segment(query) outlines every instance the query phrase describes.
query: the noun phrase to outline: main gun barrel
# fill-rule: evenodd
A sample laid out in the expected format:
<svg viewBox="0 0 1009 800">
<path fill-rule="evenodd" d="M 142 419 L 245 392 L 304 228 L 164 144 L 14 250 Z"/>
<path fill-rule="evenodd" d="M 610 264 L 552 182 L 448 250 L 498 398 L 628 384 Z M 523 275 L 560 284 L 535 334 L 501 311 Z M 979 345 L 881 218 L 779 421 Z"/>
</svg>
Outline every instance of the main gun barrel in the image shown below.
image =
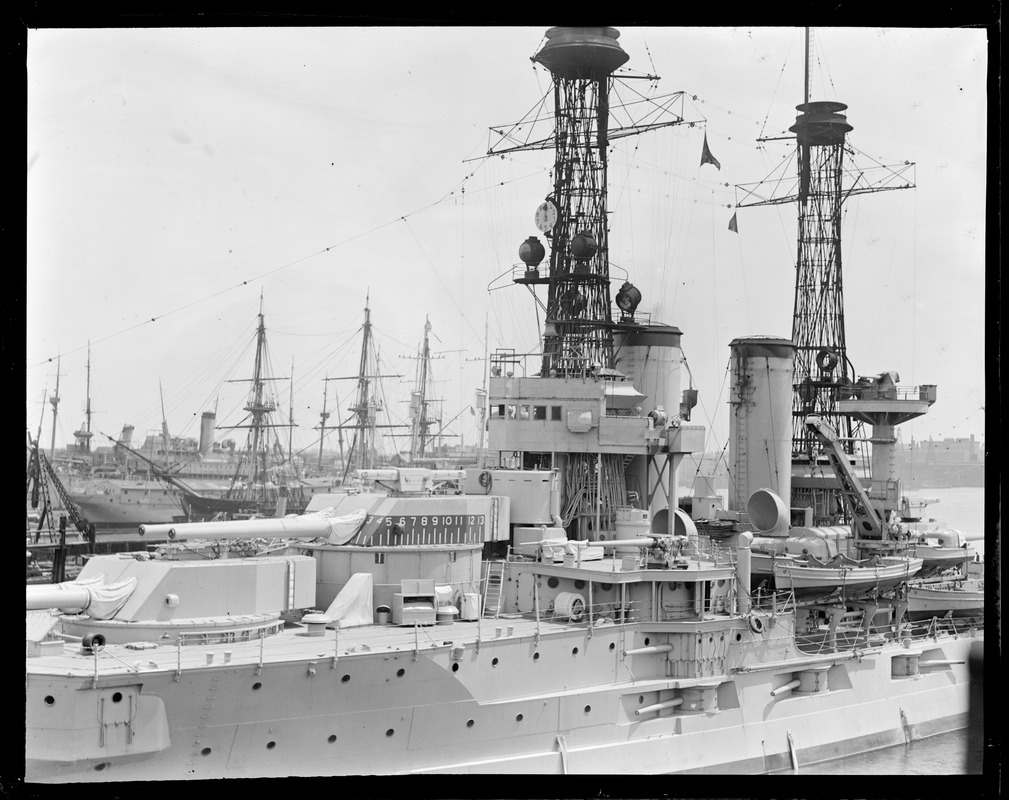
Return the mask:
<svg viewBox="0 0 1009 800">
<path fill-rule="evenodd" d="M 272 518 L 210 522 L 151 524 L 139 526 L 139 536 L 164 537 L 170 540 L 256 538 L 282 538 L 311 539 L 328 536 L 333 530 L 333 520 L 323 517 L 300 517 Z"/>
<path fill-rule="evenodd" d="M 34 584 L 26 586 L 26 610 L 69 609 L 86 609 L 92 601 L 92 592 L 85 586 L 78 586 L 67 584 L 52 584 L 48 585 Z"/>
</svg>

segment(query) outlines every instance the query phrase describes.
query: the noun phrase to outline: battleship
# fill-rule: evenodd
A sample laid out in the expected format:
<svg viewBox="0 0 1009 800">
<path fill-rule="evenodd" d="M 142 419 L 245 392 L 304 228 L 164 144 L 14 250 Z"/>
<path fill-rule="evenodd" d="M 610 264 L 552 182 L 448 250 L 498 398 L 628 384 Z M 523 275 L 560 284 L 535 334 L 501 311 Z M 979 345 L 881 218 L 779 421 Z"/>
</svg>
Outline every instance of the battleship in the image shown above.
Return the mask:
<svg viewBox="0 0 1009 800">
<path fill-rule="evenodd" d="M 629 59 L 613 28 L 551 28 L 535 60 L 552 73 L 555 110 L 553 186 L 534 216 L 549 249 L 535 236 L 521 244 L 513 282 L 548 289 L 541 351 L 500 350 L 491 355 L 486 401 L 489 461 L 474 469 L 380 468 L 357 470 L 361 489 L 313 496 L 303 514 L 268 519 L 141 526 L 139 536 L 168 541 L 144 554 L 94 555 L 73 582 L 26 588 L 26 781 L 40 783 L 433 773 L 609 774 L 768 773 L 959 729 L 969 725 L 971 668 L 983 654 L 983 629 L 969 619 L 906 620 L 907 597 L 883 589 L 803 599 L 794 590 L 754 586 L 754 544 L 768 529 L 739 512 L 714 536 L 678 506 L 678 466 L 685 455 L 703 452 L 704 427 L 690 422 L 697 391 L 681 388 L 681 329 L 638 313 L 642 294 L 627 280 L 616 294 L 617 319 L 611 311 L 606 194 L 607 140 L 625 132 L 608 128 L 608 92 L 613 73 Z M 752 393 L 735 405 L 736 492 L 770 499 L 787 531 L 791 426 L 770 423 L 791 414 L 792 342 L 753 335 L 730 345 L 741 378 L 754 390 L 761 376 L 776 374 L 775 391 Z M 864 555 L 903 562 L 905 578 L 922 566 L 901 549 L 889 548 L 886 528 L 855 529 Z M 800 106 L 799 123 L 821 120 L 824 109 Z"/>
</svg>

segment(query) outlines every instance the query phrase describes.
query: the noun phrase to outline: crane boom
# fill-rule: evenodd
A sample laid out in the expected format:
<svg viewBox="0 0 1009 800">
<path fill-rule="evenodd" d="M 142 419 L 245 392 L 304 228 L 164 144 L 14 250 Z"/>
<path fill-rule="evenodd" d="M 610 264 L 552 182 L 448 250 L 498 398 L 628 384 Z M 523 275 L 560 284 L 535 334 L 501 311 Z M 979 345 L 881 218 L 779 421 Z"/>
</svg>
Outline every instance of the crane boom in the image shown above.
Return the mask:
<svg viewBox="0 0 1009 800">
<path fill-rule="evenodd" d="M 822 446 L 841 485 L 841 492 L 852 514 L 856 538 L 880 540 L 883 538 L 883 525 L 880 517 L 851 467 L 834 430 L 824 419 L 817 415 L 808 415 L 805 419 L 805 428 L 815 436 Z"/>
</svg>

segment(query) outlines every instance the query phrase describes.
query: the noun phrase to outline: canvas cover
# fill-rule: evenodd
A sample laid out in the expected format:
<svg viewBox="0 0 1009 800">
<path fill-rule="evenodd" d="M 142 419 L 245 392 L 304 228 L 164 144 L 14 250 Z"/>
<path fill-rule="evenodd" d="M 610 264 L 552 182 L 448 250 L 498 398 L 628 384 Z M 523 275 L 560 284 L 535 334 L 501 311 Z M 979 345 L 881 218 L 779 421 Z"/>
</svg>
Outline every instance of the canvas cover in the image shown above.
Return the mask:
<svg viewBox="0 0 1009 800">
<path fill-rule="evenodd" d="M 333 620 L 328 627 L 334 627 L 338 623 L 341 628 L 372 624 L 374 603 L 373 598 L 373 575 L 369 573 L 354 573 L 324 613 Z"/>
</svg>

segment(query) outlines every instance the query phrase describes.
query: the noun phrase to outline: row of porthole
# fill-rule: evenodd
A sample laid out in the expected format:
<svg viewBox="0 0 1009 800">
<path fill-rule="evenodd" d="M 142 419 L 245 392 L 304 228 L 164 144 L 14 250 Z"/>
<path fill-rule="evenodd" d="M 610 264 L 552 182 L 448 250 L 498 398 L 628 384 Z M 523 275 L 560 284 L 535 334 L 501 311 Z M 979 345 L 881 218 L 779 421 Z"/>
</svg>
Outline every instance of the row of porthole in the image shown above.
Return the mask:
<svg viewBox="0 0 1009 800">
<path fill-rule="evenodd" d="M 114 703 L 118 703 L 122 701 L 123 697 L 122 692 L 114 692 L 111 698 Z M 44 704 L 51 706 L 55 704 L 55 698 L 51 695 L 46 695 L 44 698 Z"/>
<path fill-rule="evenodd" d="M 255 682 L 252 686 L 253 691 L 262 688 L 262 682 Z M 459 662 L 452 663 L 452 671 L 456 673 L 459 669 Z M 346 674 L 341 677 L 341 682 L 346 683 L 350 681 L 350 676 Z M 490 663 L 495 668 L 499 663 L 499 659 L 495 656 Z M 400 669 L 396 673 L 397 677 L 402 677 L 406 674 L 404 669 Z M 539 652 L 534 652 L 533 657 L 533 661 L 538 661 L 540 657 Z M 577 655 L 580 651 L 577 646 L 572 649 L 572 655 Z M 609 650 L 613 651 L 616 646 L 612 641 L 609 645 Z M 51 697 L 47 697 L 45 701 L 51 705 Z M 646 637 L 645 644 L 647 646 L 650 640 Z"/>
<path fill-rule="evenodd" d="M 95 766 L 95 771 L 103 771 L 109 764 L 109 762 L 104 762 Z M 201 750 L 201 756 L 209 756 L 212 752 L 212 748 L 206 747 Z M 276 747 L 276 741 L 272 740 L 266 743 L 266 749 L 272 749 Z M 475 720 L 471 718 L 467 720 L 466 725 L 469 729 L 475 726 Z M 327 740 L 331 744 L 336 742 L 338 738 L 335 734 L 329 736 Z M 396 731 L 391 728 L 386 731 L 386 737 L 392 737 Z M 524 714 L 520 713 L 516 715 L 516 722 L 522 722 L 524 718 Z M 587 714 L 591 712 L 591 705 L 585 705 L 583 711 Z M 639 696 L 638 700 L 639 704 L 644 702 L 644 696 Z M 253 688 L 259 688 L 262 684 L 256 683 Z"/>
<path fill-rule="evenodd" d="M 212 748 L 206 747 L 201 750 L 201 756 L 209 756 L 212 752 Z M 267 742 L 266 749 L 272 749 L 276 747 L 276 741 L 272 740 Z M 471 728 L 475 726 L 475 720 L 471 718 L 466 721 L 466 727 Z M 327 740 L 331 744 L 336 742 L 338 738 L 336 735 L 330 735 Z M 395 733 L 395 729 L 391 728 L 386 731 L 386 737 L 392 737 Z M 516 722 L 522 722 L 524 718 L 524 714 L 520 713 L 515 716 Z M 583 710 L 586 714 L 590 713 L 592 709 L 591 705 L 585 705 Z M 96 770 L 104 769 L 108 762 L 96 766 Z M 639 702 L 643 702 L 643 696 L 639 696 Z"/>
<path fill-rule="evenodd" d="M 344 674 L 341 679 L 341 683 L 348 683 L 350 680 L 350 674 Z M 252 686 L 252 690 L 258 690 L 262 688 L 262 683 L 257 681 Z M 405 674 L 405 669 L 401 669 L 397 670 L 396 677 L 403 677 Z M 454 665 L 455 669 L 458 669 L 458 664 Z"/>
<path fill-rule="evenodd" d="M 43 701 L 48 705 L 53 705 L 56 699 L 51 695 L 47 695 Z M 119 703 L 122 699 L 122 695 L 119 691 L 112 695 L 113 702 Z M 252 690 L 258 690 L 263 687 L 261 682 L 255 682 L 252 686 Z M 350 676 L 346 674 L 341 677 L 341 682 L 346 683 L 350 681 Z M 406 674 L 404 669 L 400 669 L 396 673 L 397 677 L 402 677 Z M 494 657 L 491 663 L 495 668 L 500 663 L 498 658 Z M 459 670 L 459 663 L 453 663 L 451 671 L 455 672 Z M 540 656 L 539 652 L 534 652 L 533 657 L 533 661 L 538 661 Z M 580 652 L 577 646 L 572 649 L 572 655 L 576 655 Z M 610 642 L 609 648 L 611 651 L 615 649 L 615 643 Z M 648 646 L 650 639 L 646 637 L 644 641 L 645 646 Z"/>
</svg>

